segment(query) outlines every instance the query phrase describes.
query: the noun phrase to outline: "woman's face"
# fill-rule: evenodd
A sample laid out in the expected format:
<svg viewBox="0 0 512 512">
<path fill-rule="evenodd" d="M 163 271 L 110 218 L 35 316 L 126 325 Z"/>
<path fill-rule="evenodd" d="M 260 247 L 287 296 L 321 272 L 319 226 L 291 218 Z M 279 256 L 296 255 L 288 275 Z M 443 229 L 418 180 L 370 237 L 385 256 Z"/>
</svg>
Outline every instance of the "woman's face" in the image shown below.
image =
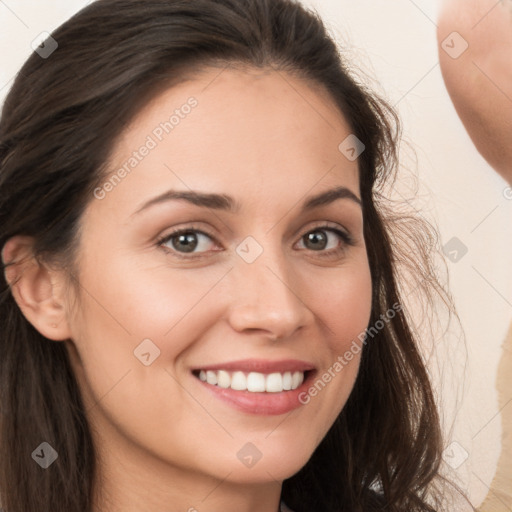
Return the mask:
<svg viewBox="0 0 512 512">
<path fill-rule="evenodd" d="M 297 472 L 308 460 L 345 404 L 357 376 L 360 354 L 354 343 L 370 322 L 371 282 L 364 237 L 357 162 L 346 148 L 351 130 L 326 94 L 283 72 L 209 69 L 160 95 L 126 128 L 113 153 L 110 170 L 82 217 L 78 262 L 79 302 L 74 306 L 70 296 L 67 319 L 72 336 L 67 344 L 105 466 L 130 469 L 178 478 L 207 476 L 245 484 L 282 480 Z"/>
</svg>

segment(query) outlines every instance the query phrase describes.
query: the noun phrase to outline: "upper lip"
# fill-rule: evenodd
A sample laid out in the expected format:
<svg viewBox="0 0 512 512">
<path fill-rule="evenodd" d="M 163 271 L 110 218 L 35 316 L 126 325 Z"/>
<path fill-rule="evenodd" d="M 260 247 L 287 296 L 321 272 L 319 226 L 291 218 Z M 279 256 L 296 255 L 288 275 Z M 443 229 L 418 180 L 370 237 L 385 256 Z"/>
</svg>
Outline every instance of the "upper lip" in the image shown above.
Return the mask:
<svg viewBox="0 0 512 512">
<path fill-rule="evenodd" d="M 244 360 L 232 361 L 228 362 L 198 367 L 194 370 L 214 371 L 223 370 L 231 371 L 256 372 L 266 374 L 277 372 L 289 372 L 301 371 L 303 372 L 315 369 L 313 364 L 303 361 L 293 359 L 279 360 L 274 361 L 261 359 L 246 359 Z"/>
</svg>

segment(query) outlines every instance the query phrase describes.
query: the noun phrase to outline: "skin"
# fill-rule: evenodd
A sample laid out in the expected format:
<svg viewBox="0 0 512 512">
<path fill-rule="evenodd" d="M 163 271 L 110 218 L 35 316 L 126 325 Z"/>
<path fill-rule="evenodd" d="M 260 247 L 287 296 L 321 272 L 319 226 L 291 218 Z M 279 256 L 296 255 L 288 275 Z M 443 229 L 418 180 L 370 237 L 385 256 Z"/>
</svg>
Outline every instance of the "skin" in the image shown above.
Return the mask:
<svg viewBox="0 0 512 512">
<path fill-rule="evenodd" d="M 66 285 L 66 272 L 33 261 L 7 270 L 15 296 L 27 319 L 49 339 L 66 343 L 86 405 L 100 457 L 100 475 L 96 489 L 97 511 L 207 511 L 277 512 L 282 482 L 305 464 L 342 409 L 355 383 L 361 354 L 357 354 L 310 403 L 283 415 L 260 415 L 240 411 L 211 395 L 190 370 L 204 365 L 253 358 L 311 361 L 321 376 L 368 326 L 371 306 L 371 278 L 363 232 L 362 208 L 354 200 L 340 199 L 302 215 L 300 207 L 305 198 L 335 187 L 346 186 L 360 199 L 357 161 L 349 161 L 337 147 L 352 131 L 325 91 L 288 75 L 270 70 L 227 69 L 219 73 L 219 69 L 209 69 L 158 96 L 125 130 L 113 152 L 110 169 L 114 172 L 170 113 L 194 95 L 199 105 L 104 198 L 91 200 L 82 219 L 77 265 L 78 291 Z M 238 214 L 199 207 L 182 201 L 166 201 L 134 215 L 143 203 L 170 189 L 223 193 L 234 197 L 242 206 Z M 199 237 L 201 257 L 191 261 L 180 259 L 171 241 L 162 246 L 156 241 L 176 228 L 189 227 L 192 222 L 197 229 L 206 230 L 215 238 Z M 349 232 L 355 240 L 353 247 L 329 230 L 327 248 L 309 248 L 303 236 L 326 223 Z M 4 262 L 30 255 L 30 239 L 14 236 L 3 249 Z M 132 352 L 147 337 L 160 348 L 160 356 L 149 366 L 144 366 Z M 263 253 L 250 265 L 235 252 L 238 245 L 250 235 L 263 247 Z M 242 464 L 235 454 L 249 441 L 263 454 L 251 469 Z"/>
<path fill-rule="evenodd" d="M 437 33 L 440 62 L 443 77 L 448 91 L 458 114 L 477 149 L 491 166 L 506 180 L 512 185 L 512 67 L 510 59 L 512 52 L 512 0 L 446 0 L 442 3 L 439 16 Z M 466 41 L 469 46 L 466 51 L 456 59 L 451 58 L 442 48 L 442 43 L 454 31 L 458 32 Z"/>
</svg>

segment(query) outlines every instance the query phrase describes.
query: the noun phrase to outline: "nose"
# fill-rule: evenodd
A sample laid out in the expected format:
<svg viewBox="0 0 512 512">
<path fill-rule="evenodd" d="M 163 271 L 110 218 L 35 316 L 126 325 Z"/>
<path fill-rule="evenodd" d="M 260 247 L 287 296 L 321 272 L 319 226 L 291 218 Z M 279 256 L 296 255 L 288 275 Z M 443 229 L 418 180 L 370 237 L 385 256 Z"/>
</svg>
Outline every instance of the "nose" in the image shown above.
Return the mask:
<svg viewBox="0 0 512 512">
<path fill-rule="evenodd" d="M 251 331 L 256 331 L 273 339 L 284 339 L 292 336 L 295 332 L 311 323 L 314 315 L 307 303 L 308 297 L 306 286 L 315 286 L 310 284 L 306 276 L 298 276 L 294 274 L 291 265 L 279 251 L 272 252 L 267 248 L 256 261 L 249 263 L 240 259 L 231 273 L 229 286 L 231 301 L 228 317 L 230 325 L 238 332 Z"/>
</svg>

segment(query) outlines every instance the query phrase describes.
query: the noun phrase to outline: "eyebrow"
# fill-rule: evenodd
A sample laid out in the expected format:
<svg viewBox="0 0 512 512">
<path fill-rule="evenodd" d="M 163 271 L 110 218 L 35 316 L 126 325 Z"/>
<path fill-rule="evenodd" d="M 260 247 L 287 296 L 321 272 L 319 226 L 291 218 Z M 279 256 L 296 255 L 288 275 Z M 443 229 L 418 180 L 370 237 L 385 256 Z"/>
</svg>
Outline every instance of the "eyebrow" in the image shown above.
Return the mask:
<svg viewBox="0 0 512 512">
<path fill-rule="evenodd" d="M 136 215 L 154 205 L 174 200 L 181 200 L 186 201 L 197 206 L 236 213 L 241 210 L 241 204 L 231 197 L 225 194 L 207 193 L 196 191 L 185 191 L 169 190 L 162 194 L 153 198 L 145 203 L 135 212 L 131 215 Z M 361 200 L 348 188 L 341 186 L 320 193 L 310 197 L 304 202 L 301 208 L 301 213 L 305 212 L 318 207 L 327 205 L 339 199 L 348 199 L 362 207 Z"/>
</svg>

